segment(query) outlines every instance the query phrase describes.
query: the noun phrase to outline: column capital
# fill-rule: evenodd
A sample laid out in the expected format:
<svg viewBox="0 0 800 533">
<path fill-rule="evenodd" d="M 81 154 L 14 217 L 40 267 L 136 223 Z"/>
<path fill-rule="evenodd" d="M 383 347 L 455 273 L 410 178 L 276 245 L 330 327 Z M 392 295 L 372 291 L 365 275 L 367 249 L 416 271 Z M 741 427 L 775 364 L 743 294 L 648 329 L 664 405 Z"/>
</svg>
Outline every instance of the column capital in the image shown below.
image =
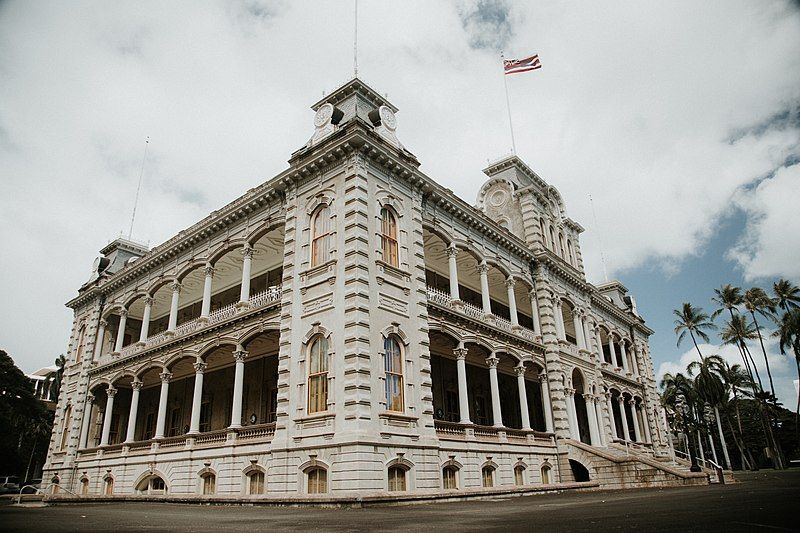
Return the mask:
<svg viewBox="0 0 800 533">
<path fill-rule="evenodd" d="M 116 394 L 118 391 L 117 389 L 112 386 L 109 386 L 106 391 L 106 393 L 109 398 L 113 398 Z"/>
<path fill-rule="evenodd" d="M 450 257 L 454 258 L 458 256 L 459 250 L 454 246 L 451 245 L 446 248 L 446 253 L 449 259 Z"/>
<path fill-rule="evenodd" d="M 490 369 L 496 369 L 499 363 L 499 358 L 494 355 L 494 353 L 491 354 L 485 361 L 487 365 Z"/>
<path fill-rule="evenodd" d="M 171 288 L 173 293 L 180 293 L 182 287 L 180 283 L 176 281 L 171 284 Z"/>
<path fill-rule="evenodd" d="M 96 399 L 94 395 L 90 393 L 88 393 L 86 398 L 86 402 L 90 404 L 94 403 L 95 399 Z"/>
<path fill-rule="evenodd" d="M 249 354 L 249 352 L 245 350 L 241 349 L 238 349 L 233 352 L 233 356 L 236 362 L 239 363 L 243 363 Z"/>
<path fill-rule="evenodd" d="M 507 288 L 514 288 L 516 281 L 513 277 L 509 277 L 505 279 L 505 284 Z"/>
<path fill-rule="evenodd" d="M 155 303 L 155 299 L 152 297 L 150 296 L 148 296 L 144 298 L 144 304 L 147 305 L 151 306 Z"/>
<path fill-rule="evenodd" d="M 483 262 L 478 265 L 477 269 L 480 274 L 484 274 L 488 273 L 489 269 L 489 265 L 487 263 Z"/>
<path fill-rule="evenodd" d="M 242 250 L 242 255 L 247 258 L 252 258 L 254 254 L 255 250 L 254 248 L 249 245 L 245 245 Z"/>
<path fill-rule="evenodd" d="M 573 396 L 575 393 L 575 389 L 571 388 L 565 388 L 564 391 L 566 395 Z"/>
<path fill-rule="evenodd" d="M 204 267 L 204 275 L 207 277 L 213 277 L 214 273 L 215 273 L 215 269 L 212 265 L 208 264 Z"/>
<path fill-rule="evenodd" d="M 105 319 L 100 319 L 99 324 L 100 327 L 105 329 L 108 325 L 108 321 Z"/>
<path fill-rule="evenodd" d="M 635 406 L 637 403 L 634 397 L 630 399 L 626 400 L 626 404 L 627 403 L 630 405 Z"/>
<path fill-rule="evenodd" d="M 119 311 L 120 318 L 121 317 L 127 317 L 128 315 L 128 310 L 124 308 Z"/>
<path fill-rule="evenodd" d="M 204 373 L 204 372 L 207 367 L 207 363 L 199 360 L 192 365 L 195 369 L 196 373 L 200 374 Z"/>
<path fill-rule="evenodd" d="M 468 349 L 464 347 L 458 347 L 453 350 L 453 352 L 456 356 L 457 360 L 465 360 L 468 354 Z"/>
<path fill-rule="evenodd" d="M 159 374 L 160 380 L 161 378 L 162 383 L 169 383 L 173 376 L 173 374 L 172 373 L 165 370 L 165 371 Z"/>
<path fill-rule="evenodd" d="M 137 391 L 141 390 L 143 383 L 142 381 L 138 379 L 134 379 L 131 383 L 132 390 Z"/>
<path fill-rule="evenodd" d="M 625 401 L 624 397 L 623 396 L 619 396 L 618 395 L 617 400 L 620 405 L 623 405 Z"/>
<path fill-rule="evenodd" d="M 527 370 L 524 365 L 514 366 L 514 371 L 517 376 L 524 376 Z"/>
</svg>

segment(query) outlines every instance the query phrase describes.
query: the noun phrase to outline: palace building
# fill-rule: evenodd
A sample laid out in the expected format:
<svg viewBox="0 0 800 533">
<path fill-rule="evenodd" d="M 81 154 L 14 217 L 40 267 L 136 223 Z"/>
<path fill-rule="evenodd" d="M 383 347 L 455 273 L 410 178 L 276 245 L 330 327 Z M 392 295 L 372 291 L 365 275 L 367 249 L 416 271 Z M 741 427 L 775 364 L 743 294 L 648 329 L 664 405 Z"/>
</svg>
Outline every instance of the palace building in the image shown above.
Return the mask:
<svg viewBox="0 0 800 533">
<path fill-rule="evenodd" d="M 557 489 L 706 483 L 706 477 L 671 459 L 647 340 L 651 333 L 620 282 L 592 285 L 585 278 L 580 245 L 581 225 L 569 218 L 559 192 L 514 155 L 489 165 L 474 207 L 420 171 L 419 162 L 398 140 L 395 106 L 356 77 L 315 104 L 314 131 L 307 143 L 291 155 L 287 169 L 153 249 L 120 237 L 102 249 L 91 278 L 67 305 L 74 310 L 74 322 L 45 473 L 58 497 L 193 498 L 200 500 L 329 501 L 439 497 Z"/>
</svg>

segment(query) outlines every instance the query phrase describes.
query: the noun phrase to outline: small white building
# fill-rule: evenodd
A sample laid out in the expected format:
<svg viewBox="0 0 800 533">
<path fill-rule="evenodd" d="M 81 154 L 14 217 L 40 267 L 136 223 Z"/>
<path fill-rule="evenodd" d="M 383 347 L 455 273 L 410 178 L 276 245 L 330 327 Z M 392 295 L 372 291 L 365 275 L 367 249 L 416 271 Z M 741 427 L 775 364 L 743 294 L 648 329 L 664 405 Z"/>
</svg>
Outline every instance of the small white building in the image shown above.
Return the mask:
<svg viewBox="0 0 800 533">
<path fill-rule="evenodd" d="M 79 495 L 148 496 L 211 499 L 337 500 L 433 496 L 600 485 L 604 487 L 705 482 L 705 477 L 664 461 L 668 452 L 648 345 L 649 330 L 624 286 L 617 282 L 596 286 L 585 280 L 580 243 L 581 226 L 568 217 L 560 193 L 514 155 L 489 165 L 474 208 L 419 170 L 419 162 L 397 139 L 396 107 L 357 78 L 315 103 L 312 139 L 290 156 L 288 169 L 153 249 L 119 238 L 102 250 L 91 279 L 68 304 L 76 316 L 45 476 Z"/>
</svg>

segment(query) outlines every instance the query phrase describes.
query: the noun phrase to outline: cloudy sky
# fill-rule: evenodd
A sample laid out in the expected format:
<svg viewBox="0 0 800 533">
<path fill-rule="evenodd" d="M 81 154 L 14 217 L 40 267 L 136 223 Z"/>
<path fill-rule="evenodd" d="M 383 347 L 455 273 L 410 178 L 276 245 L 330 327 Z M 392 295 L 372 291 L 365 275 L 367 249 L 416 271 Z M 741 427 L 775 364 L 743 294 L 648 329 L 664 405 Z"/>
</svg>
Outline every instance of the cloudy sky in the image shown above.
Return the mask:
<svg viewBox="0 0 800 533">
<path fill-rule="evenodd" d="M 518 155 L 564 194 L 569 214 L 587 228 L 582 241 L 590 281 L 603 282 L 602 252 L 609 277 L 619 278 L 632 292 L 655 334 L 651 344 L 657 370 L 675 370 L 692 356 L 687 345 L 676 348 L 670 311 L 686 300 L 708 308 L 712 289 L 724 283 L 769 286 L 779 275 L 800 282 L 800 4 L 796 2 L 506 2 L 502 1 L 394 2 L 362 0 L 359 4 L 359 75 L 398 106 L 399 139 L 421 159 L 423 171 L 471 203 L 484 179 L 480 169 L 511 150 L 498 51 L 512 58 L 538 52 L 545 68 L 508 79 Z M 66 348 L 72 315 L 63 305 L 86 279 L 99 249 L 122 232 L 128 232 L 145 137 L 151 140 L 133 238 L 157 244 L 285 168 L 287 158 L 313 133 L 311 104 L 352 76 L 353 2 L 251 2 L 0 2 L 0 344 L 27 372 L 48 364 Z M 793 365 L 769 344 L 780 397 L 793 408 Z M 709 345 L 708 352 L 729 353 Z"/>
</svg>

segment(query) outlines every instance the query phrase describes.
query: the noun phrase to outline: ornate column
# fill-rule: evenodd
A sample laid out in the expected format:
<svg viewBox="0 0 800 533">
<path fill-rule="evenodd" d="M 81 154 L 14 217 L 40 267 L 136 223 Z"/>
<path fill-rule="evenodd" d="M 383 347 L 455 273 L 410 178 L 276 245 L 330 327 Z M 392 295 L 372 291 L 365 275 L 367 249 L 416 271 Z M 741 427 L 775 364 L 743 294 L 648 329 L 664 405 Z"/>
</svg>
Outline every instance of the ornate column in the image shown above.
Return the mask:
<svg viewBox="0 0 800 533">
<path fill-rule="evenodd" d="M 168 331 L 174 332 L 177 326 L 177 318 L 179 306 L 179 297 L 181 289 L 181 285 L 177 282 L 174 282 L 171 286 L 172 291 L 170 311 L 168 326 Z"/>
<path fill-rule="evenodd" d="M 101 319 L 98 324 L 97 334 L 96 334 L 94 347 L 93 348 L 93 360 L 97 360 L 102 354 L 103 344 L 105 333 L 106 328 L 108 324 L 105 319 Z"/>
<path fill-rule="evenodd" d="M 620 436 L 617 432 L 617 429 L 615 420 L 615 416 L 613 412 L 612 396 L 609 390 L 607 398 L 607 410 L 608 408 L 610 426 L 611 430 L 610 434 L 612 438 L 620 438 Z"/>
<path fill-rule="evenodd" d="M 488 281 L 488 276 L 489 266 L 483 261 L 478 267 L 480 277 L 480 281 L 482 298 L 482 305 L 484 314 L 488 315 L 492 314 L 489 288 Z"/>
<path fill-rule="evenodd" d="M 88 436 L 92 415 L 93 403 L 95 399 L 93 395 L 88 393 L 85 401 L 81 431 L 79 444 L 79 448 L 83 449 L 87 447 Z"/>
<path fill-rule="evenodd" d="M 195 370 L 196 370 L 192 404 L 190 427 L 189 434 L 199 434 L 200 416 L 202 401 L 202 397 L 204 374 L 207 364 L 198 358 L 198 359 L 194 365 Z"/>
<path fill-rule="evenodd" d="M 553 302 L 553 306 L 555 325 L 558 340 L 566 340 L 566 335 L 564 325 L 563 311 L 560 298 L 556 297 Z"/>
<path fill-rule="evenodd" d="M 458 385 L 459 401 L 460 423 L 465 424 L 471 424 L 469 409 L 469 405 L 467 385 L 466 366 L 466 359 L 468 352 L 463 343 L 459 343 L 458 347 L 454 349 L 457 360 L 457 369 Z"/>
<path fill-rule="evenodd" d="M 607 438 L 605 422 L 603 415 L 602 406 L 605 399 L 601 393 L 595 400 L 594 405 L 595 409 L 595 413 L 596 419 L 598 423 L 598 434 L 601 447 L 607 445 Z"/>
<path fill-rule="evenodd" d="M 620 339 L 620 354 L 622 361 L 622 368 L 625 373 L 629 373 L 629 370 L 627 357 L 627 353 L 624 339 Z"/>
<path fill-rule="evenodd" d="M 542 402 L 545 420 L 546 431 L 552 433 L 553 431 L 553 417 L 548 383 L 545 375 L 544 377 L 540 377 L 540 381 L 542 398 Z"/>
<path fill-rule="evenodd" d="M 128 313 L 127 309 L 123 309 L 119 312 L 120 316 L 114 352 L 119 353 L 123 347 L 124 337 L 127 318 Z"/>
<path fill-rule="evenodd" d="M 546 376 L 552 419 L 552 430 L 560 438 L 570 438 L 571 434 L 568 421 L 564 379 L 556 330 L 555 306 L 553 302 L 557 301 L 552 290 L 548 285 L 547 271 L 545 265 L 540 265 L 535 269 L 537 297 L 539 305 L 542 334 L 542 341 L 545 347 L 545 362 Z"/>
<path fill-rule="evenodd" d="M 486 360 L 489 371 L 491 394 L 492 401 L 493 423 L 493 427 L 504 427 L 502 419 L 497 371 L 497 366 L 499 362 L 493 351 Z"/>
<path fill-rule="evenodd" d="M 512 277 L 506 278 L 507 295 L 509 303 L 510 316 L 510 320 L 513 326 L 519 326 L 518 318 L 516 301 L 515 290 L 514 292 L 515 281 Z"/>
<path fill-rule="evenodd" d="M 515 367 L 515 371 L 517 376 L 518 388 L 522 426 L 522 430 L 530 430 L 531 428 L 529 412 L 528 407 L 525 377 L 526 368 L 521 364 Z"/>
<path fill-rule="evenodd" d="M 582 321 L 580 315 L 579 310 L 576 308 L 572 310 L 573 325 L 575 332 L 576 344 L 579 349 L 585 349 L 586 345 L 583 333 Z"/>
<path fill-rule="evenodd" d="M 161 380 L 161 385 L 157 418 L 157 423 L 155 436 L 154 438 L 159 439 L 165 437 L 165 427 L 169 388 L 169 384 L 173 374 L 166 371 L 166 370 L 159 375 Z"/>
<path fill-rule="evenodd" d="M 628 403 L 629 403 L 631 411 L 634 429 L 634 442 L 642 442 L 640 428 L 638 418 L 638 408 L 635 399 L 632 398 Z"/>
<path fill-rule="evenodd" d="M 640 347 L 637 346 L 635 342 L 632 342 L 632 350 L 633 350 L 631 358 L 633 366 L 632 370 L 634 375 L 640 375 L 639 364 Z"/>
<path fill-rule="evenodd" d="M 102 429 L 102 433 L 100 445 L 105 446 L 109 445 L 109 440 L 113 410 L 114 398 L 117 392 L 116 388 L 109 386 L 106 392 L 107 394 L 107 400 Z"/>
<path fill-rule="evenodd" d="M 454 246 L 450 245 L 446 251 L 448 258 L 450 294 L 452 300 L 460 300 L 458 277 L 457 262 L 458 249 Z"/>
<path fill-rule="evenodd" d="M 571 439 L 580 440 L 576 421 L 574 399 L 574 389 L 569 388 L 565 389 L 567 414 L 568 415 L 569 433 Z"/>
<path fill-rule="evenodd" d="M 625 400 L 621 394 L 618 398 L 619 407 L 623 431 L 623 435 L 622 438 L 626 441 L 630 441 L 630 433 L 627 421 L 627 415 L 625 407 Z"/>
<path fill-rule="evenodd" d="M 539 308 L 535 290 L 531 290 L 529 293 L 532 311 L 532 316 L 534 328 L 535 333 L 540 334 L 542 333 L 539 312 Z"/>
<path fill-rule="evenodd" d="M 250 288 L 251 264 L 254 249 L 247 244 L 242 251 L 243 258 L 242 269 L 241 289 L 240 294 L 240 304 L 245 304 L 249 302 Z"/>
<path fill-rule="evenodd" d="M 609 332 L 608 337 L 609 350 L 610 354 L 611 363 L 612 367 L 617 367 L 616 352 L 613 340 L 613 333 Z"/>
<path fill-rule="evenodd" d="M 134 379 L 131 384 L 132 390 L 132 394 L 126 436 L 125 443 L 129 443 L 135 441 L 135 431 L 138 412 L 138 405 L 140 393 L 143 383 L 139 379 Z"/>
<path fill-rule="evenodd" d="M 151 318 L 152 306 L 154 302 L 153 298 L 148 296 L 144 300 L 144 309 L 140 333 L 139 343 L 144 343 L 148 337 L 150 320 Z"/>
<path fill-rule="evenodd" d="M 590 440 L 591 445 L 596 446 L 600 445 L 599 429 L 598 424 L 597 413 L 595 405 L 595 397 L 591 395 L 584 395 L 584 401 L 586 405 L 587 416 L 589 424 Z"/>
<path fill-rule="evenodd" d="M 233 396 L 231 422 L 230 428 L 234 429 L 241 427 L 244 375 L 244 362 L 248 354 L 241 345 L 237 345 L 236 349 L 233 353 L 235 361 L 235 370 Z"/>
<path fill-rule="evenodd" d="M 645 442 L 651 443 L 653 442 L 651 436 L 648 420 L 649 416 L 646 404 L 643 399 L 643 406 L 644 408 L 640 410 L 642 418 L 644 438 Z M 723 442 L 723 448 L 726 452 L 725 447 Z M 730 464 L 729 460 L 727 464 Z"/>
<path fill-rule="evenodd" d="M 201 307 L 201 318 L 208 319 L 210 312 L 211 299 L 214 268 L 208 263 L 204 268 L 204 272 L 205 276 L 204 280 L 203 297 Z"/>
<path fill-rule="evenodd" d="M 589 324 L 590 320 L 589 316 L 583 316 L 581 322 L 583 327 L 582 328 L 585 344 L 585 349 L 594 355 L 595 347 L 593 342 L 593 338 L 590 332 L 591 328 Z"/>
</svg>

